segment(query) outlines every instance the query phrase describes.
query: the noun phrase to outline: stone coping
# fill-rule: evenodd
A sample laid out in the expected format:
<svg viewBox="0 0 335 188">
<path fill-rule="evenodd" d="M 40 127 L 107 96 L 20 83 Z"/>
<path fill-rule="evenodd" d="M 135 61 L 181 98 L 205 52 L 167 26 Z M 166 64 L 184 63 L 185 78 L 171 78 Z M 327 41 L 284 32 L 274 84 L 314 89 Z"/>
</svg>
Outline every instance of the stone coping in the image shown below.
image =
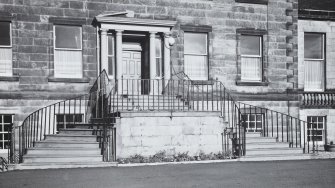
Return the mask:
<svg viewBox="0 0 335 188">
<path fill-rule="evenodd" d="M 186 111 L 181 112 L 177 112 L 161 111 L 138 111 L 136 112 L 121 112 L 120 115 L 121 118 L 128 117 L 219 117 L 221 114 L 221 112 L 200 111 L 190 111 L 184 112 Z"/>
</svg>

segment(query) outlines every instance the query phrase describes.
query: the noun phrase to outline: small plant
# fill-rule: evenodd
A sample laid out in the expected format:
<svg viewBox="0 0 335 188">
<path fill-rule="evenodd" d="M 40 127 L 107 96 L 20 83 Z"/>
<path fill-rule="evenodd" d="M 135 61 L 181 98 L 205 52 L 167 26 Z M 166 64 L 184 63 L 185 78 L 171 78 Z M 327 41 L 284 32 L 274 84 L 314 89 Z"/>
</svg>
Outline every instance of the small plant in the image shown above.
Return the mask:
<svg viewBox="0 0 335 188">
<path fill-rule="evenodd" d="M 213 153 L 206 154 L 202 151 L 201 150 L 197 156 L 190 156 L 187 152 L 179 153 L 175 155 L 171 156 L 167 156 L 166 151 L 160 151 L 155 154 L 151 156 L 147 157 L 137 154 L 128 158 L 121 158 L 117 159 L 118 164 L 137 163 L 144 163 L 175 162 L 190 161 L 211 160 L 215 160 L 232 159 L 232 152 L 230 151 L 225 152 Z"/>
</svg>

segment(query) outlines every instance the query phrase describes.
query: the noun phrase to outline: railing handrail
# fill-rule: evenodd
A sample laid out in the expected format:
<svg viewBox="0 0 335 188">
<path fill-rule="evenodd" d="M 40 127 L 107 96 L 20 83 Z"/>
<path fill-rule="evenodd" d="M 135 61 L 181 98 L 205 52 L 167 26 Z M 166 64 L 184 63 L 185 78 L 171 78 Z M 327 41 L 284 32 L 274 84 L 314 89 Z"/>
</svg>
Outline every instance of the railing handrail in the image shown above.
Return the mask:
<svg viewBox="0 0 335 188">
<path fill-rule="evenodd" d="M 73 97 L 53 103 L 43 107 L 36 110 L 31 113 L 24 119 L 19 127 L 19 161 L 22 161 L 22 157 L 25 152 L 27 148 L 31 147 L 35 142 L 40 140 L 45 139 L 46 134 L 55 134 L 55 129 L 57 129 L 57 125 L 55 124 L 55 120 L 57 124 L 57 121 L 55 115 L 59 114 L 60 115 L 73 115 L 73 121 L 75 123 L 76 115 L 84 115 L 80 119 L 85 122 L 89 119 L 86 118 L 88 115 L 88 108 L 85 112 L 85 106 L 88 99 L 87 96 L 97 95 L 97 94 L 102 92 L 106 92 L 107 86 L 111 84 L 109 80 L 108 76 L 105 70 L 103 70 L 96 79 L 89 91 L 89 93 Z M 80 112 L 77 114 L 76 109 L 78 106 Z M 59 112 L 62 108 L 62 113 Z M 76 104 L 77 101 L 80 104 Z M 52 121 L 50 120 L 53 116 Z M 89 105 L 87 102 L 87 107 Z M 57 112 L 55 111 L 57 107 Z M 13 147 L 11 144 L 11 148 Z M 41 133 L 44 132 L 44 134 Z"/>
</svg>

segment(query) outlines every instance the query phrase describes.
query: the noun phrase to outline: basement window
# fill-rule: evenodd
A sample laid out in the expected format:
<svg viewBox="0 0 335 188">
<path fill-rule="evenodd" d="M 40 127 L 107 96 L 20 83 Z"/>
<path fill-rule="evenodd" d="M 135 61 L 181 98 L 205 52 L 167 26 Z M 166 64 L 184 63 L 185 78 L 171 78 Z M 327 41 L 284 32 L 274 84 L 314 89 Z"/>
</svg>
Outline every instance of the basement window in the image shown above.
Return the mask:
<svg viewBox="0 0 335 188">
<path fill-rule="evenodd" d="M 14 115 L 2 114 L 0 114 L 0 153 L 7 152 L 8 149 L 10 145 L 10 139 L 13 123 L 13 121 Z"/>
<path fill-rule="evenodd" d="M 310 142 L 315 141 L 320 143 L 324 143 L 325 141 L 325 130 L 326 120 L 326 116 L 308 116 L 307 118 L 307 122 L 309 123 L 307 127 L 307 141 Z"/>
<path fill-rule="evenodd" d="M 264 114 L 244 114 L 243 116 L 242 114 L 242 119 L 244 119 L 245 120 L 244 125 L 246 127 L 246 131 L 249 132 L 262 132 L 264 121 Z"/>
</svg>

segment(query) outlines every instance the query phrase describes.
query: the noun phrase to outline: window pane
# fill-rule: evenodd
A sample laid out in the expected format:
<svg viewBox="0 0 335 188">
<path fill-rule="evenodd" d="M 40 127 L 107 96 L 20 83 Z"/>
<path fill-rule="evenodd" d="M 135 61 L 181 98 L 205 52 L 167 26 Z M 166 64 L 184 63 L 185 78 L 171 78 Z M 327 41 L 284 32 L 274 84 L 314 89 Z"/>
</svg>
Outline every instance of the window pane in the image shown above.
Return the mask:
<svg viewBox="0 0 335 188">
<path fill-rule="evenodd" d="M 64 48 L 77 49 L 81 49 L 81 31 L 80 27 L 72 26 L 55 26 L 55 36 L 56 40 L 55 45 L 56 43 L 56 48 Z"/>
<path fill-rule="evenodd" d="M 4 131 L 7 132 L 11 130 L 9 129 L 13 126 L 10 124 L 8 125 L 4 125 Z"/>
<path fill-rule="evenodd" d="M 208 78 L 208 69 L 207 60 L 207 56 L 200 56 L 190 55 L 186 55 L 184 56 L 185 60 L 185 73 L 191 78 L 189 79 L 198 80 L 207 80 Z"/>
<path fill-rule="evenodd" d="M 262 67 L 261 58 L 259 57 L 242 57 L 241 60 L 241 80 L 248 81 L 261 81 L 262 79 Z"/>
<path fill-rule="evenodd" d="M 206 55 L 207 53 L 207 34 L 201 33 L 185 33 L 184 36 L 184 49 L 186 54 L 193 54 Z"/>
<path fill-rule="evenodd" d="M 0 22 L 0 45 L 9 46 L 11 45 L 10 32 L 10 22 Z"/>
<path fill-rule="evenodd" d="M 250 121 L 255 121 L 255 115 L 250 115 Z"/>
<path fill-rule="evenodd" d="M 323 35 L 321 34 L 317 34 L 305 33 L 304 38 L 304 57 L 310 59 L 323 59 Z"/>
<path fill-rule="evenodd" d="M 108 74 L 110 75 L 114 75 L 114 67 L 113 69 L 114 63 L 114 56 L 109 56 L 108 59 Z"/>
<path fill-rule="evenodd" d="M 54 52 L 55 66 L 54 64 L 55 77 L 62 78 L 82 78 L 82 51 L 78 51 L 60 50 L 55 50 Z"/>
<path fill-rule="evenodd" d="M 108 38 L 108 55 L 114 55 L 114 37 L 109 35 Z"/>
<path fill-rule="evenodd" d="M 159 76 L 157 77 L 161 76 L 161 58 L 156 58 L 156 76 Z"/>
<path fill-rule="evenodd" d="M 242 35 L 241 38 L 241 54 L 244 55 L 255 55 L 260 56 L 261 54 L 261 49 L 260 36 L 250 36 Z"/>
<path fill-rule="evenodd" d="M 7 123 L 12 123 L 12 116 L 10 115 L 4 115 L 4 122 Z"/>
</svg>

